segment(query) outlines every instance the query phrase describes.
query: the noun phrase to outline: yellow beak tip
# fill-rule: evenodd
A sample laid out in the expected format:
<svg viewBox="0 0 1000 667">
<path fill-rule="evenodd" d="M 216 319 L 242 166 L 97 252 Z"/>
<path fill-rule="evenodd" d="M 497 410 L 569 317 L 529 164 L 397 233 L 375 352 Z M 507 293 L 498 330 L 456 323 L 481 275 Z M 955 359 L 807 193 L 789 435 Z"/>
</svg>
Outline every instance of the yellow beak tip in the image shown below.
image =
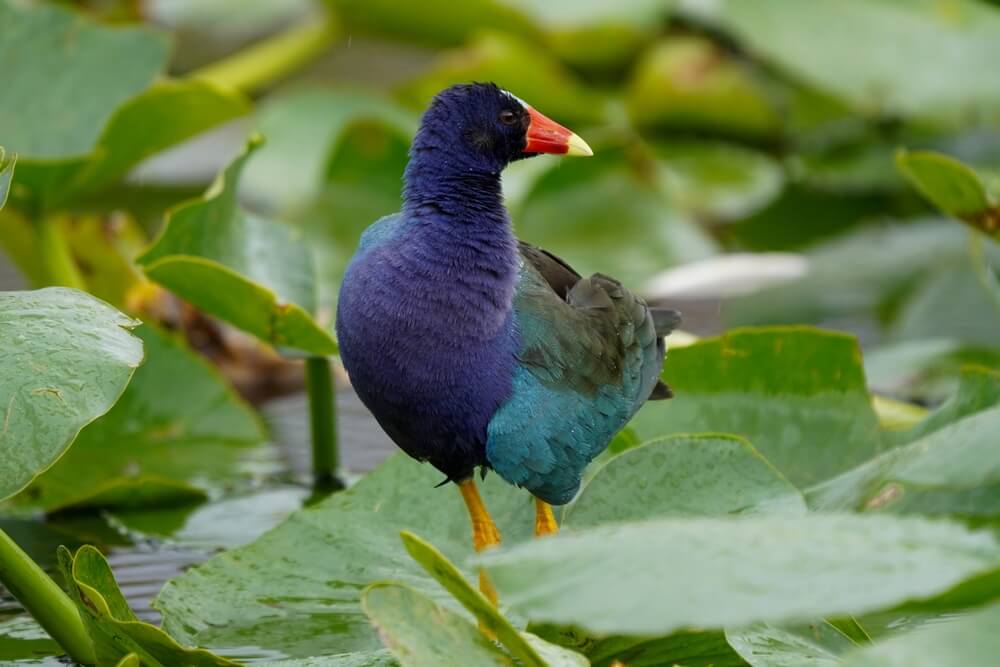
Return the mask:
<svg viewBox="0 0 1000 667">
<path fill-rule="evenodd" d="M 568 149 L 566 153 L 567 156 L 593 156 L 593 151 L 585 141 L 578 135 L 574 133 L 568 138 Z"/>
</svg>

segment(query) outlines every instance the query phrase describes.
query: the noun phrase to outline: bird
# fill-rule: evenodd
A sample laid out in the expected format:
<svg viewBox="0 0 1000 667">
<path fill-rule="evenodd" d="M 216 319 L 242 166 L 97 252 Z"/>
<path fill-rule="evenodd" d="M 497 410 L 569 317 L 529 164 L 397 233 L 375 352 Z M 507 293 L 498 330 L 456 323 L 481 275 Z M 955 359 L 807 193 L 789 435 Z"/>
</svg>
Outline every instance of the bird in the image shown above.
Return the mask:
<svg viewBox="0 0 1000 667">
<path fill-rule="evenodd" d="M 337 303 L 336 329 L 341 359 L 357 395 L 395 444 L 413 458 L 431 464 L 459 489 L 470 517 L 475 551 L 499 547 L 501 536 L 479 493 L 474 473 L 491 471 L 535 496 L 534 535 L 542 537 L 559 531 L 552 507 L 568 503 L 578 491 L 584 470 L 647 400 L 670 398 L 671 390 L 659 379 L 665 355 L 664 337 L 681 322 L 677 311 L 652 308 L 614 278 L 598 273 L 585 278 L 554 254 L 516 239 L 503 197 L 500 173 L 512 162 L 545 153 L 568 156 L 593 156 L 585 140 L 494 83 L 469 83 L 447 87 L 431 100 L 413 140 L 403 178 L 401 211 L 375 221 L 363 233 L 342 280 Z M 480 573 L 479 587 L 495 606 L 498 598 L 486 574 Z"/>
</svg>

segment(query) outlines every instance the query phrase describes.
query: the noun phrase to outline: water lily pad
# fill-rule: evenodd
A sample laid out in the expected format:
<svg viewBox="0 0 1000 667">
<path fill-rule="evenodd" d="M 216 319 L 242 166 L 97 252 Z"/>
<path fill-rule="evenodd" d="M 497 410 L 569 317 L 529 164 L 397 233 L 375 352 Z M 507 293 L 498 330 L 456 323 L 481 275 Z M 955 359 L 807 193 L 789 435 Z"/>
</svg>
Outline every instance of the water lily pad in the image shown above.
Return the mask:
<svg viewBox="0 0 1000 667">
<path fill-rule="evenodd" d="M 404 550 L 399 537 L 400 530 L 409 530 L 425 537 L 453 562 L 463 563 L 472 554 L 471 531 L 466 510 L 452 485 L 434 489 L 441 479 L 438 472 L 399 453 L 348 490 L 292 515 L 286 522 L 249 545 L 220 554 L 166 584 L 154 605 L 164 613 L 164 627 L 181 641 L 220 648 L 245 646 L 249 636 L 259 648 L 280 651 L 292 658 L 300 658 L 377 651 L 383 647 L 360 607 L 360 595 L 365 586 L 377 581 L 396 581 L 413 587 L 439 603 L 457 609 L 457 604 Z M 515 543 L 531 537 L 535 511 L 529 495 L 490 475 L 481 486 L 484 498 L 507 543 Z M 464 569 L 466 578 L 475 578 L 475 570 Z"/>
<path fill-rule="evenodd" d="M 816 515 L 801 517 L 748 516 L 737 518 L 667 519 L 597 527 L 484 554 L 474 559 L 487 568 L 501 597 L 511 609 L 535 621 L 573 625 L 598 633 L 663 634 L 686 627 L 715 628 L 759 622 L 805 622 L 818 616 L 833 617 L 895 607 L 911 600 L 924 600 L 925 608 L 952 603 L 960 590 L 964 604 L 982 604 L 1000 595 L 1000 545 L 989 532 L 975 533 L 950 522 L 886 516 Z"/>
<path fill-rule="evenodd" d="M 721 516 L 735 514 L 774 513 L 795 515 L 805 513 L 806 506 L 801 494 L 743 439 L 724 435 L 678 436 L 656 440 L 629 450 L 608 462 L 585 487 L 564 515 L 565 524 L 575 529 L 613 522 L 673 516 Z"/>
<path fill-rule="evenodd" d="M 79 291 L 61 288 L 50 288 L 32 292 L 0 292 L 0 393 L 0 409 L 3 413 L 0 435 L 0 500 L 16 493 L 61 457 L 82 428 L 109 410 L 116 402 L 142 359 L 142 343 L 128 332 L 137 323 L 106 304 Z"/>
<path fill-rule="evenodd" d="M 247 214 L 239 206 L 236 199 L 237 182 L 243 166 L 259 140 L 252 140 L 247 150 L 228 167 L 201 200 L 185 204 L 170 213 L 161 237 L 137 260 L 149 277 L 204 310 L 274 345 L 295 348 L 314 354 L 332 354 L 336 352 L 336 344 L 328 328 L 319 324 L 311 314 L 316 308 L 315 271 L 309 247 L 288 227 Z"/>
<path fill-rule="evenodd" d="M 381 636 L 402 667 L 420 667 L 424 665 L 439 665 L 443 667 L 465 667 L 469 665 L 482 665 L 486 667 L 514 667 L 512 659 L 501 651 L 469 620 L 436 604 L 429 598 L 410 588 L 398 584 L 378 583 L 367 588 L 362 595 L 362 606 L 378 630 Z"/>
<path fill-rule="evenodd" d="M 830 624 L 820 621 L 810 625 L 787 628 L 764 624 L 759 624 L 739 630 L 726 630 L 726 639 L 752 667 L 839 667 L 844 653 L 857 646 Z"/>
<path fill-rule="evenodd" d="M 676 37 L 664 40 L 648 51 L 636 66 L 628 89 L 626 101 L 633 120 L 641 126 L 707 130 L 738 136 L 756 138 L 774 136 L 781 128 L 781 118 L 766 94 L 761 75 L 748 65 L 737 61 L 710 40 L 698 37 Z"/>
<path fill-rule="evenodd" d="M 256 150 L 240 177 L 240 194 L 250 202 L 282 213 L 295 212 L 311 204 L 331 179 L 341 174 L 331 174 L 330 160 L 339 153 L 352 127 L 359 123 L 380 125 L 388 133 L 399 134 L 407 143 L 416 129 L 416 116 L 386 98 L 357 90 L 320 87 L 302 87 L 264 99 L 257 113 L 257 128 L 267 139 L 266 143 Z M 403 164 L 385 176 L 392 179 L 392 211 L 398 210 Z M 325 221 L 327 227 L 341 227 L 344 223 L 339 215 L 330 215 Z M 372 177 L 389 170 L 380 170 L 351 185 L 364 187 Z M 372 154 L 378 147 L 376 139 L 366 143 Z M 352 190 L 351 199 L 365 196 Z"/>
<path fill-rule="evenodd" d="M 159 628 L 139 620 L 128 606 L 103 555 L 93 546 L 83 546 L 74 556 L 64 547 L 60 548 L 60 565 L 72 599 L 80 613 L 97 653 L 98 667 L 117 665 L 133 654 L 142 658 L 142 662 L 154 665 L 186 665 L 192 667 L 239 667 L 236 663 L 203 650 L 183 647 Z"/>
<path fill-rule="evenodd" d="M 0 59 L 4 64 L 4 92 L 0 105 L 0 127 L 4 127 L 6 148 L 20 153 L 23 160 L 55 160 L 85 155 L 93 149 L 107 120 L 123 102 L 144 90 L 160 73 L 168 58 L 169 44 L 166 36 L 143 27 L 125 26 L 108 27 L 95 23 L 82 13 L 54 5 L 13 3 L 6 0 L 0 3 Z"/>
<path fill-rule="evenodd" d="M 981 179 L 974 169 L 951 157 L 930 151 L 900 151 L 896 158 L 897 166 L 923 196 L 944 212 L 987 234 L 1000 238 L 1000 204 L 988 193 Z"/>
<path fill-rule="evenodd" d="M 1000 605 L 995 605 L 963 616 L 953 617 L 879 642 L 846 655 L 842 665 L 846 667 L 930 667 L 940 665 L 961 665 L 965 667 L 989 667 L 994 664 L 1000 648 L 1000 635 L 996 632 L 1000 619 Z"/>
<path fill-rule="evenodd" d="M 258 418 L 205 362 L 194 355 L 178 341 L 150 326 L 136 330 L 146 346 L 146 360 L 113 410 L 81 432 L 74 447 L 55 465 L 44 473 L 14 501 L 51 511 L 75 507 L 134 507 L 179 503 L 205 499 L 207 492 L 248 473 L 241 465 L 264 437 Z"/>
<path fill-rule="evenodd" d="M 514 93 L 546 115 L 566 125 L 573 123 L 599 123 L 606 120 L 608 109 L 606 101 L 602 96 L 587 87 L 548 53 L 529 42 L 508 34 L 491 31 L 476 35 L 469 45 L 456 51 L 445 52 L 426 73 L 403 86 L 399 94 L 417 108 L 425 108 L 433 96 L 450 85 L 472 81 L 490 81 Z M 578 126 L 572 129 L 583 131 Z"/>
<path fill-rule="evenodd" d="M 617 147 L 595 147 L 601 159 L 565 159 L 538 177 L 520 205 L 511 213 L 519 238 L 543 247 L 563 258 L 584 276 L 598 271 L 611 275 L 628 285 L 638 286 L 668 266 L 713 255 L 717 250 L 717 244 L 692 221 L 672 207 L 669 201 L 655 184 L 658 166 L 654 163 L 633 163 L 626 152 Z"/>
<path fill-rule="evenodd" d="M 804 3 L 793 0 L 781 0 L 760 4 L 727 0 L 709 3 L 685 3 L 685 9 L 732 34 L 745 48 L 800 80 L 851 104 L 856 110 L 870 114 L 897 114 L 938 117 L 957 122 L 975 113 L 997 113 L 1000 108 L 1000 71 L 981 67 L 982 62 L 1000 59 L 1000 14 L 990 5 L 969 0 L 956 0 L 945 5 L 917 0 L 826 0 Z M 886 36 L 891 35 L 893 48 L 884 48 Z M 927 50 L 926 44 L 935 44 L 936 48 Z"/>
<path fill-rule="evenodd" d="M 868 460 L 881 449 L 878 422 L 867 391 L 858 344 L 851 336 L 804 327 L 736 329 L 721 337 L 702 340 L 690 346 L 669 351 L 662 376 L 674 388 L 676 396 L 671 401 L 648 403 L 632 422 L 632 427 L 647 438 L 669 433 L 720 431 L 745 437 L 773 465 L 796 486 L 819 481 Z"/>
<path fill-rule="evenodd" d="M 1000 515 L 1000 408 L 990 408 L 977 412 L 931 432 L 908 445 L 890 451 L 854 469 L 809 490 L 807 496 L 811 506 L 826 510 L 888 510 L 925 514 Z"/>
</svg>

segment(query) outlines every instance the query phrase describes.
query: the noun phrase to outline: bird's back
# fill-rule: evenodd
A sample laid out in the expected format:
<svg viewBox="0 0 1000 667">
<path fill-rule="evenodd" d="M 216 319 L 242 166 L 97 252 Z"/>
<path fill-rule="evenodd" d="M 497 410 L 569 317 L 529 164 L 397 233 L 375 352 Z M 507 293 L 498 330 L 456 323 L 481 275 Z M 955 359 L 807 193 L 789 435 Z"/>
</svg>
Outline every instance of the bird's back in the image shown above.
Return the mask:
<svg viewBox="0 0 1000 667">
<path fill-rule="evenodd" d="M 521 243 L 522 268 L 514 303 L 514 318 L 519 340 L 512 396 L 494 415 L 488 430 L 487 458 L 492 468 L 511 483 L 524 487 L 553 505 L 568 502 L 577 491 L 585 466 L 605 448 L 613 437 L 649 398 L 667 398 L 670 391 L 658 381 L 665 351 L 662 337 L 680 320 L 674 311 L 655 311 L 617 281 L 600 273 L 584 279 L 563 261 L 543 250 Z"/>
</svg>

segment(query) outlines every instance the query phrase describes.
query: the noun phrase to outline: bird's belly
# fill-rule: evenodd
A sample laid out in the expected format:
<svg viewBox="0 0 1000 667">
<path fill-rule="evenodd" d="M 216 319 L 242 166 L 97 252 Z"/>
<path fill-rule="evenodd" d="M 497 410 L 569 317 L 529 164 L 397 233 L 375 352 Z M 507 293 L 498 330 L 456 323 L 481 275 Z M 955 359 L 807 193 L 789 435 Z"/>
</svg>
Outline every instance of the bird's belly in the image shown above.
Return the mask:
<svg viewBox="0 0 1000 667">
<path fill-rule="evenodd" d="M 432 301 L 423 302 L 421 294 L 394 295 L 391 300 L 379 298 L 379 293 L 356 293 L 348 288 L 342 290 L 338 308 L 337 329 L 342 359 L 356 392 L 394 442 L 416 459 L 427 460 L 450 477 L 460 479 L 469 475 L 476 466 L 485 465 L 486 428 L 495 411 L 510 396 L 515 359 L 512 327 L 509 321 L 491 337 L 467 336 L 465 326 L 456 326 L 457 313 L 444 311 Z"/>
</svg>

